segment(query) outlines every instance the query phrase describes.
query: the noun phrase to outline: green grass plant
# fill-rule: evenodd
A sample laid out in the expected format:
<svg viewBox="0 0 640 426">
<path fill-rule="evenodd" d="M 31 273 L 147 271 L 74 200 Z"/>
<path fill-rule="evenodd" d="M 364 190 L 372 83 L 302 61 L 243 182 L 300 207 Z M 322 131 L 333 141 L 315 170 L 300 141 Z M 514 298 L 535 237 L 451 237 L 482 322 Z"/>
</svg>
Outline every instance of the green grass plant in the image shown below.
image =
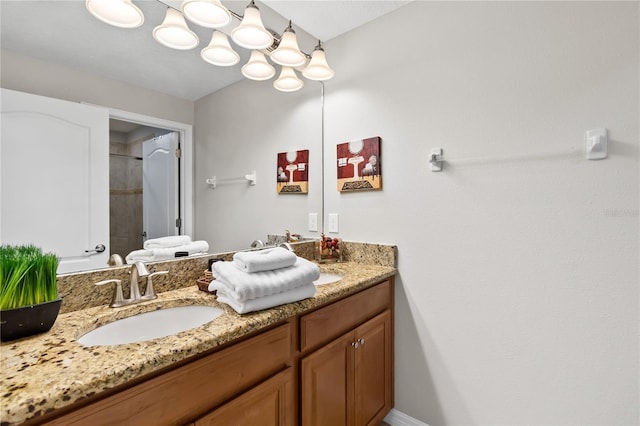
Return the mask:
<svg viewBox="0 0 640 426">
<path fill-rule="evenodd" d="M 11 246 L 3 244 L 0 248 L 0 311 L 52 301 L 58 299 L 57 292 L 56 274 L 58 263 L 58 257 L 52 253 L 43 253 L 41 249 L 32 245 Z"/>
</svg>

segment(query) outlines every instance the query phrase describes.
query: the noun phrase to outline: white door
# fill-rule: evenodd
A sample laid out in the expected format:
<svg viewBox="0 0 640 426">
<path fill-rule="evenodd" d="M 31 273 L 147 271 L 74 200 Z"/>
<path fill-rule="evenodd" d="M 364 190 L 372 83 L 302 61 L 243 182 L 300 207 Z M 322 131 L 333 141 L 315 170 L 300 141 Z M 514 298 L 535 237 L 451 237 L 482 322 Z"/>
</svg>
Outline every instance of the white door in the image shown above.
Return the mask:
<svg viewBox="0 0 640 426">
<path fill-rule="evenodd" d="M 176 225 L 176 221 L 179 217 L 178 198 L 177 190 L 179 186 L 177 181 L 178 177 L 177 168 L 178 159 L 176 153 L 179 141 L 179 132 L 172 132 L 143 142 L 143 225 L 146 238 L 156 238 L 179 234 L 179 229 Z"/>
<path fill-rule="evenodd" d="M 1 93 L 0 188 L 0 241 L 4 244 L 33 244 L 57 255 L 60 259 L 58 273 L 102 268 L 107 265 L 109 249 L 109 222 L 108 113 L 106 109 L 3 89 Z"/>
</svg>

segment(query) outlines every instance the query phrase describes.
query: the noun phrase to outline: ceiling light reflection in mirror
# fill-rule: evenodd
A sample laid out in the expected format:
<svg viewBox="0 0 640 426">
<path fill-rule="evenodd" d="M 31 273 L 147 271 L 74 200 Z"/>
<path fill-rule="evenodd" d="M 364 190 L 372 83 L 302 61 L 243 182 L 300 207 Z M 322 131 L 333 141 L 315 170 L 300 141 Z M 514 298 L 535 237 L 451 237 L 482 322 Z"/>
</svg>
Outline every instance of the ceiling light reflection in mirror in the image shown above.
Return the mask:
<svg viewBox="0 0 640 426">
<path fill-rule="evenodd" d="M 232 66 L 239 62 L 239 56 L 229 44 L 228 36 L 239 46 L 252 50 L 250 59 L 242 68 L 242 73 L 246 78 L 259 81 L 271 79 L 276 73 L 275 69 L 266 58 L 281 66 L 280 77 L 274 81 L 273 86 L 278 90 L 286 92 L 298 91 L 305 84 L 298 76 L 296 70 L 309 80 L 324 81 L 333 77 L 335 73 L 328 65 L 320 40 L 311 55 L 300 50 L 295 32 L 292 27 L 291 20 L 281 36 L 264 26 L 259 9 L 253 0 L 249 3 L 242 16 L 230 11 L 218 0 L 183 0 L 180 10 L 168 7 L 164 21 L 153 30 L 153 36 L 155 40 L 167 47 L 180 50 L 189 50 L 198 46 L 199 40 L 195 33 L 189 29 L 186 19 L 193 23 L 208 28 L 219 28 L 213 31 L 211 41 L 201 52 L 202 59 L 216 66 Z M 129 0 L 86 0 L 86 7 L 93 16 L 108 24 L 124 28 L 134 28 L 140 26 L 144 20 L 142 12 Z M 230 23 L 232 17 L 241 21 L 228 35 L 218 29 Z"/>
</svg>

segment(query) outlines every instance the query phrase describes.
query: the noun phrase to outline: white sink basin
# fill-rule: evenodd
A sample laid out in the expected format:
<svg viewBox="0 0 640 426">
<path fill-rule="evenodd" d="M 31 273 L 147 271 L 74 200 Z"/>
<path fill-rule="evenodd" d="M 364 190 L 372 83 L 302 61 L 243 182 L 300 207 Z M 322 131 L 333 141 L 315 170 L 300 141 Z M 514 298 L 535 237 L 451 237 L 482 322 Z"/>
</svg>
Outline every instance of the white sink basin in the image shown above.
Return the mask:
<svg viewBox="0 0 640 426">
<path fill-rule="evenodd" d="M 313 282 L 317 286 L 329 284 L 336 282 L 342 279 L 344 277 L 341 275 L 330 273 L 321 273 L 319 279 Z"/>
<path fill-rule="evenodd" d="M 208 306 L 183 306 L 157 310 L 136 315 L 109 323 L 87 333 L 76 340 L 83 346 L 107 346 L 124 344 L 149 340 L 172 335 L 206 324 L 221 315 L 224 311 L 219 308 Z"/>
</svg>

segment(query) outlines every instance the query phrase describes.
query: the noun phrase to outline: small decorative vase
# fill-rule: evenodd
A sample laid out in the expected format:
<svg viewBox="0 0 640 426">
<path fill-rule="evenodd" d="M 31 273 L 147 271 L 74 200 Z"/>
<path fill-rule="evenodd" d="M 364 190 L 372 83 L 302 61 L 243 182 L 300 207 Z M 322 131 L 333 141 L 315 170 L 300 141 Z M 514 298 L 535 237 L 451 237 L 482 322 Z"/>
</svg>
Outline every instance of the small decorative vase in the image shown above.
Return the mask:
<svg viewBox="0 0 640 426">
<path fill-rule="evenodd" d="M 57 318 L 61 305 L 62 300 L 59 298 L 49 302 L 0 311 L 0 340 L 4 341 L 8 341 L 46 332 L 50 330 Z"/>
<path fill-rule="evenodd" d="M 321 240 L 316 242 L 315 246 L 316 256 L 316 260 L 320 263 L 340 262 L 342 259 L 342 240 L 338 238 L 325 237 L 322 233 Z"/>
</svg>

